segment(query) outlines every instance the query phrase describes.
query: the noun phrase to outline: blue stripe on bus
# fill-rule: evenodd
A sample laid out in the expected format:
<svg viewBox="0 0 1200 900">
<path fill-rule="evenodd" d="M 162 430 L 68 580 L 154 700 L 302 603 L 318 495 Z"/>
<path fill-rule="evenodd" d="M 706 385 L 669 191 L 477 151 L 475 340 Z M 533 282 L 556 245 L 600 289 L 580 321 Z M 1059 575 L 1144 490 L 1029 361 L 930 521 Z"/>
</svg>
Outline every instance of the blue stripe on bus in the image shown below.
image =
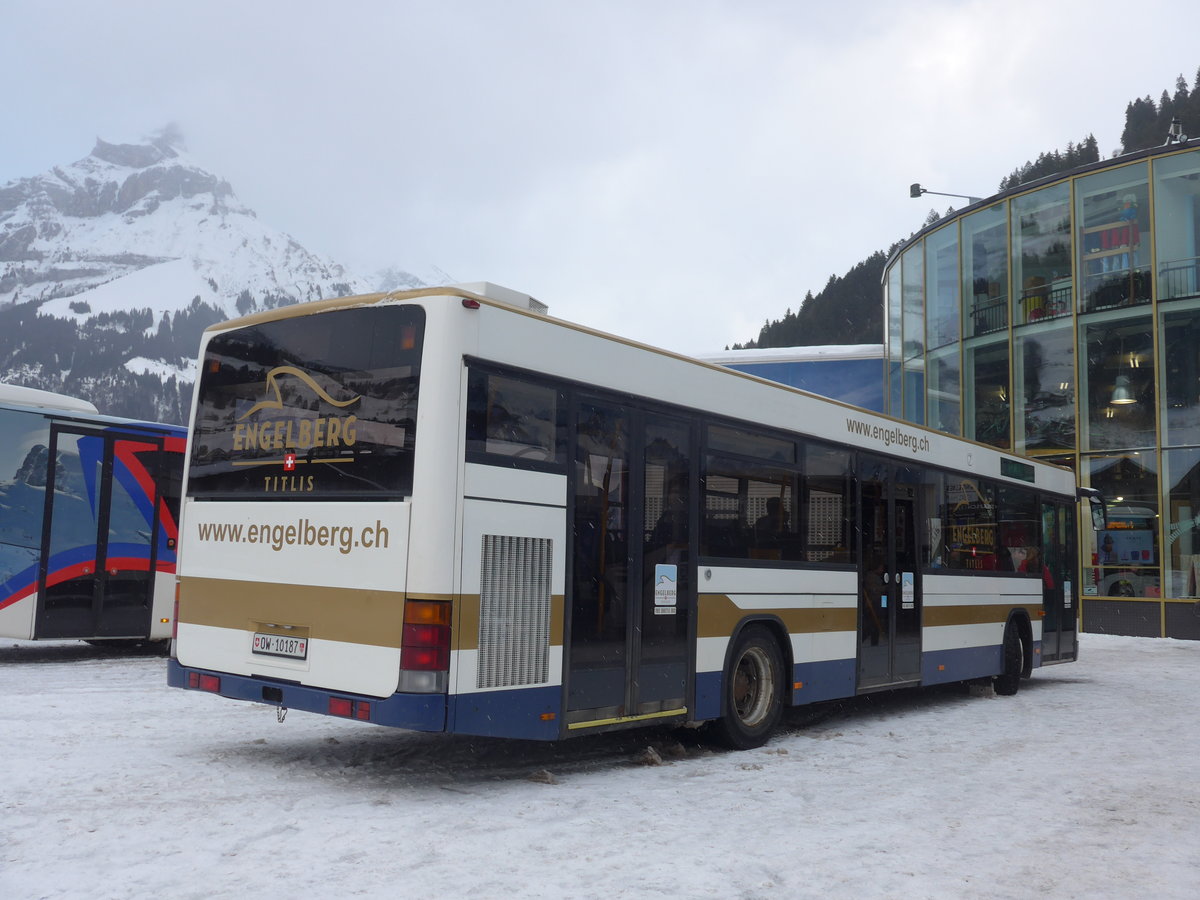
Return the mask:
<svg viewBox="0 0 1200 900">
<path fill-rule="evenodd" d="M 248 677 L 182 666 L 173 658 L 168 663 L 168 686 L 187 689 L 189 672 L 215 676 L 220 679 L 220 696 L 328 715 L 330 698 L 369 702 L 371 713 L 369 721 L 376 724 L 428 732 L 446 731 L 446 696 L 442 694 L 395 694 L 385 699 L 348 693 L 323 690 L 258 678 Z M 265 700 L 263 694 L 265 688 L 279 692 L 280 700 Z"/>
<path fill-rule="evenodd" d="M 454 695 L 449 698 L 448 730 L 458 733 L 482 736 L 540 740 L 556 740 L 561 736 L 559 717 L 563 692 L 561 684 L 544 687 Z"/>
<path fill-rule="evenodd" d="M 924 652 L 922 660 L 922 684 L 929 685 L 992 676 L 1000 672 L 1002 668 L 1002 649 L 1000 645 L 988 646 Z M 944 667 L 939 672 L 939 666 Z"/>
<path fill-rule="evenodd" d="M 854 658 L 836 660 L 802 663 L 794 666 L 793 683 L 801 683 L 802 687 L 793 691 L 793 703 L 796 705 L 854 696 L 856 690 L 857 662 Z"/>
</svg>

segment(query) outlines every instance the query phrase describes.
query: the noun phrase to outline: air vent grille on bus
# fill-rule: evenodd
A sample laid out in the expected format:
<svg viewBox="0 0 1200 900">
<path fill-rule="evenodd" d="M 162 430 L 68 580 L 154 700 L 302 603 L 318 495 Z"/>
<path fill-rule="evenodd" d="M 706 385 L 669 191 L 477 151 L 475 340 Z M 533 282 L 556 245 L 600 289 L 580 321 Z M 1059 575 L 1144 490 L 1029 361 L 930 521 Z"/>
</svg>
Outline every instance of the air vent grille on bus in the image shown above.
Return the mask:
<svg viewBox="0 0 1200 900">
<path fill-rule="evenodd" d="M 485 688 L 542 683 L 548 681 L 548 656 L 550 624 L 552 559 L 552 543 L 551 539 L 492 535 L 483 535 L 482 542 L 480 615 L 477 688 Z"/>
</svg>

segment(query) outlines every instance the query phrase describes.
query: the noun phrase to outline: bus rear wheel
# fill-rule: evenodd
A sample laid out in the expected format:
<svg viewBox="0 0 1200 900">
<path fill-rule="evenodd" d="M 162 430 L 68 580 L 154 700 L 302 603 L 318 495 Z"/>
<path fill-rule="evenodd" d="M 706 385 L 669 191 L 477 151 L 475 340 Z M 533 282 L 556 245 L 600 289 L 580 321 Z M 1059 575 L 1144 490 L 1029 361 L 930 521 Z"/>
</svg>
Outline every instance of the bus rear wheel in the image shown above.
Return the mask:
<svg viewBox="0 0 1200 900">
<path fill-rule="evenodd" d="M 1016 623 L 1010 621 L 1005 629 L 1002 647 L 1003 670 L 1001 674 L 995 677 L 994 686 L 995 692 L 1000 695 L 1014 695 L 1018 692 L 1024 667 L 1024 651 L 1023 642 Z"/>
<path fill-rule="evenodd" d="M 763 746 L 781 717 L 783 690 L 783 662 L 778 644 L 767 628 L 752 625 L 741 632 L 734 647 L 724 676 L 723 693 L 724 714 L 713 726 L 715 736 L 723 744 L 733 749 L 744 750 Z"/>
</svg>

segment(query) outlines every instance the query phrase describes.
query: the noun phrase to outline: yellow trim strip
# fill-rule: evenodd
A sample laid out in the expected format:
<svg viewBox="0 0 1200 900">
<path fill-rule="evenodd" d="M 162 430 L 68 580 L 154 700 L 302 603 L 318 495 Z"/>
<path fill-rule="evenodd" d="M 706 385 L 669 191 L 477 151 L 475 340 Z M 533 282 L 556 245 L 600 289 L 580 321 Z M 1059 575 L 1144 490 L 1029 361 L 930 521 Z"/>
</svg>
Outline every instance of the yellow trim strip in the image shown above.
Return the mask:
<svg viewBox="0 0 1200 900">
<path fill-rule="evenodd" d="M 622 716 L 590 721 L 573 723 L 568 725 L 568 730 L 574 730 L 607 725 L 677 716 L 687 714 L 687 708 L 661 711 L 646 714 L 627 716 Z"/>
</svg>

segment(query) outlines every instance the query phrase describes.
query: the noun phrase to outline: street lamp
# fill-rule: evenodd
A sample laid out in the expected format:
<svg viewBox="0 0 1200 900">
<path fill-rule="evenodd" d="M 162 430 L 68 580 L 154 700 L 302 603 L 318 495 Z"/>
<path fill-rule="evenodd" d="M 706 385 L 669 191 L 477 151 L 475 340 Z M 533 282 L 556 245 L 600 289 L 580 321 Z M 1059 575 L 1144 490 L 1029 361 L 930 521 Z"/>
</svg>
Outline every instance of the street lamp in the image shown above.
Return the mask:
<svg viewBox="0 0 1200 900">
<path fill-rule="evenodd" d="M 918 183 L 914 183 L 910 185 L 910 198 L 918 198 L 927 193 L 942 196 L 960 197 L 966 199 L 972 203 L 980 202 L 980 198 L 972 196 L 959 194 L 932 191 L 923 187 Z"/>
</svg>

